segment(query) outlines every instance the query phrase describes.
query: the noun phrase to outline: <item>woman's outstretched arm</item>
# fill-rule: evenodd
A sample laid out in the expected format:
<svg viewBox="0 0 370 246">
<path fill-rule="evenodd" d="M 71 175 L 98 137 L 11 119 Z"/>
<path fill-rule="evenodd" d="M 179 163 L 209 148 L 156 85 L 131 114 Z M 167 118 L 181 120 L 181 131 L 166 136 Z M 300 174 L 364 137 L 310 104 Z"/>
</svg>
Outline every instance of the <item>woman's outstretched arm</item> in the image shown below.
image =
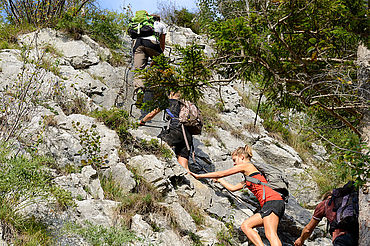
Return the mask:
<svg viewBox="0 0 370 246">
<path fill-rule="evenodd" d="M 245 184 L 245 182 L 241 182 L 235 185 L 229 183 L 223 179 L 222 178 L 220 179 L 214 179 L 214 181 L 219 183 L 223 186 L 228 190 L 234 192 L 232 191 L 236 191 L 239 190 L 243 188 Z"/>
<path fill-rule="evenodd" d="M 244 172 L 244 168 L 243 165 L 238 165 L 226 170 L 220 171 L 212 172 L 201 174 L 197 174 L 190 172 L 191 175 L 198 179 L 201 178 L 220 178 L 224 177 L 241 172 Z"/>
</svg>

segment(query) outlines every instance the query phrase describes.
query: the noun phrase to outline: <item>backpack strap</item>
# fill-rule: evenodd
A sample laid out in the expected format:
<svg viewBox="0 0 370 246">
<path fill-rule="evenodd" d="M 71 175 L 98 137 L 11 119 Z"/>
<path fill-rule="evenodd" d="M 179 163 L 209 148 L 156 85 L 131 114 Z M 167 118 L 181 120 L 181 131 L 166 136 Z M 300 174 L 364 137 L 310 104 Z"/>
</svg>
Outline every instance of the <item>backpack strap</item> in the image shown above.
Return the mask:
<svg viewBox="0 0 370 246">
<path fill-rule="evenodd" d="M 184 125 L 181 123 L 180 122 L 181 126 L 183 135 L 186 145 L 186 146 L 189 152 L 190 150 L 192 158 L 193 159 L 193 163 L 196 163 L 195 159 L 195 155 L 194 146 L 193 144 L 190 146 L 187 138 Z"/>
<path fill-rule="evenodd" d="M 269 187 L 274 190 L 274 186 L 273 188 L 270 184 L 266 183 L 263 182 L 258 179 L 248 176 L 247 176 L 243 174 L 245 179 L 245 181 L 246 181 L 256 184 L 265 186 Z"/>
<path fill-rule="evenodd" d="M 186 136 L 185 128 L 183 124 L 181 122 L 181 126 L 183 135 L 186 145 L 186 146 L 188 150 L 189 152 L 190 150 L 190 148 L 187 137 Z"/>
<path fill-rule="evenodd" d="M 247 177 L 244 173 L 243 175 L 246 182 L 247 181 L 258 185 L 262 185 L 263 187 L 263 199 L 264 201 L 266 197 L 265 186 L 269 187 L 273 189 L 275 189 L 272 186 L 267 183 L 265 183 L 261 181 L 258 179 L 248 176 Z M 245 184 L 243 188 L 246 186 Z"/>
<path fill-rule="evenodd" d="M 262 185 L 263 187 L 263 199 L 265 199 L 265 186 L 266 186 L 272 189 L 280 194 L 283 200 L 287 203 L 288 201 L 288 195 L 285 194 L 281 191 L 275 187 L 271 186 L 269 183 L 265 183 L 261 181 L 258 179 L 248 176 L 247 176 L 243 174 L 245 181 L 247 181 L 255 184 Z M 243 188 L 244 189 L 246 185 L 244 185 Z"/>
<path fill-rule="evenodd" d="M 329 231 L 329 223 L 330 225 L 329 221 L 326 216 L 328 209 L 327 209 L 330 204 L 328 203 L 331 203 L 331 200 L 329 200 L 325 202 L 325 207 L 324 205 L 325 212 L 326 222 L 327 220 L 326 227 L 326 235 Z"/>
<path fill-rule="evenodd" d="M 173 119 L 176 118 L 168 108 L 167 107 L 166 111 L 169 116 Z"/>
</svg>

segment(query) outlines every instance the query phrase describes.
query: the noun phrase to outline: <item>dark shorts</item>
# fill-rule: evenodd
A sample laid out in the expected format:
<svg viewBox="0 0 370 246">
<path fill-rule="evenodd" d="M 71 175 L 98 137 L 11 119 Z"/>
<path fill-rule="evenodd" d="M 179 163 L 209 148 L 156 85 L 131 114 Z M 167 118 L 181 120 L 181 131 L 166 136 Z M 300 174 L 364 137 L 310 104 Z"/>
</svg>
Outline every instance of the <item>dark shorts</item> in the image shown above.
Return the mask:
<svg viewBox="0 0 370 246">
<path fill-rule="evenodd" d="M 259 212 L 260 213 L 262 218 L 263 218 L 270 215 L 272 212 L 279 217 L 280 220 L 284 214 L 285 208 L 285 202 L 282 200 L 271 200 L 273 201 L 268 201 L 264 204 L 262 208 Z"/>
<path fill-rule="evenodd" d="M 156 56 L 162 54 L 163 52 L 161 48 L 159 43 L 154 42 L 150 40 L 144 39 L 139 37 L 139 38 L 136 39 L 133 48 L 134 53 L 136 49 L 140 46 L 144 46 L 144 47 L 152 49 L 155 52 L 153 53 L 158 53 L 153 56 Z"/>
<path fill-rule="evenodd" d="M 335 239 L 333 242 L 333 246 L 354 246 L 358 245 L 358 244 L 354 238 L 353 238 L 351 234 L 347 233 L 342 235 L 341 235 L 336 238 Z"/>
<path fill-rule="evenodd" d="M 168 144 L 169 146 L 174 148 L 174 153 L 175 151 L 176 156 L 180 156 L 184 158 L 189 159 L 190 150 L 188 150 L 185 142 L 183 133 L 181 129 L 175 128 L 174 128 L 170 126 L 170 128 L 162 131 L 158 136 L 160 138 Z M 190 146 L 192 146 L 192 136 L 187 132 L 186 132 L 189 145 Z"/>
</svg>

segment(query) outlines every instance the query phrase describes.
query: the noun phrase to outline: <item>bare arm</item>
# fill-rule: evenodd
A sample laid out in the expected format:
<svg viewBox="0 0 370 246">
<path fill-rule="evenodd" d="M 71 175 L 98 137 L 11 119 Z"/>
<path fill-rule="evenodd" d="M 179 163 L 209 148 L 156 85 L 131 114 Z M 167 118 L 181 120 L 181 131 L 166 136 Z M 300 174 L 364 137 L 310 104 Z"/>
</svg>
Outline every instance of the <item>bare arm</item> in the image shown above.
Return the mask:
<svg viewBox="0 0 370 246">
<path fill-rule="evenodd" d="M 190 173 L 192 175 L 196 178 L 198 179 L 201 178 L 220 178 L 232 175 L 240 172 L 244 172 L 244 166 L 242 165 L 238 165 L 226 170 L 213 172 L 206 173 L 202 174 L 198 174 Z"/>
<path fill-rule="evenodd" d="M 305 240 L 311 235 L 313 231 L 316 227 L 318 225 L 319 221 L 312 218 L 308 224 L 306 225 L 302 231 L 301 236 L 295 241 L 294 245 L 297 246 L 302 246 Z"/>
<path fill-rule="evenodd" d="M 140 124 L 146 124 L 144 123 L 150 120 L 156 116 L 161 110 L 158 108 L 155 109 L 146 115 L 140 122 Z"/>
<path fill-rule="evenodd" d="M 235 185 L 229 183 L 223 179 L 214 179 L 216 183 L 217 182 L 220 183 L 222 185 L 228 190 L 234 192 L 232 191 L 236 191 L 239 190 L 243 188 L 245 184 L 245 182 L 241 182 Z"/>
</svg>

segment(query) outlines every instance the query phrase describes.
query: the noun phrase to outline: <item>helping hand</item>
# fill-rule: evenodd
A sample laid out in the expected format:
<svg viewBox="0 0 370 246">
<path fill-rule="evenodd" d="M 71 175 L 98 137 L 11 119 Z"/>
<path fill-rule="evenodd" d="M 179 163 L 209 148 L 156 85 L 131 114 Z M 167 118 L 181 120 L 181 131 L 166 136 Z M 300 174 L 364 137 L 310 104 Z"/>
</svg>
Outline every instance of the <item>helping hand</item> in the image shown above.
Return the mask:
<svg viewBox="0 0 370 246">
<path fill-rule="evenodd" d="M 199 179 L 200 178 L 199 175 L 192 172 L 189 172 L 189 174 L 191 174 L 194 178 Z"/>
<path fill-rule="evenodd" d="M 294 243 L 294 246 L 302 246 L 303 244 L 302 240 L 300 239 L 302 238 L 298 238 Z"/>
</svg>

